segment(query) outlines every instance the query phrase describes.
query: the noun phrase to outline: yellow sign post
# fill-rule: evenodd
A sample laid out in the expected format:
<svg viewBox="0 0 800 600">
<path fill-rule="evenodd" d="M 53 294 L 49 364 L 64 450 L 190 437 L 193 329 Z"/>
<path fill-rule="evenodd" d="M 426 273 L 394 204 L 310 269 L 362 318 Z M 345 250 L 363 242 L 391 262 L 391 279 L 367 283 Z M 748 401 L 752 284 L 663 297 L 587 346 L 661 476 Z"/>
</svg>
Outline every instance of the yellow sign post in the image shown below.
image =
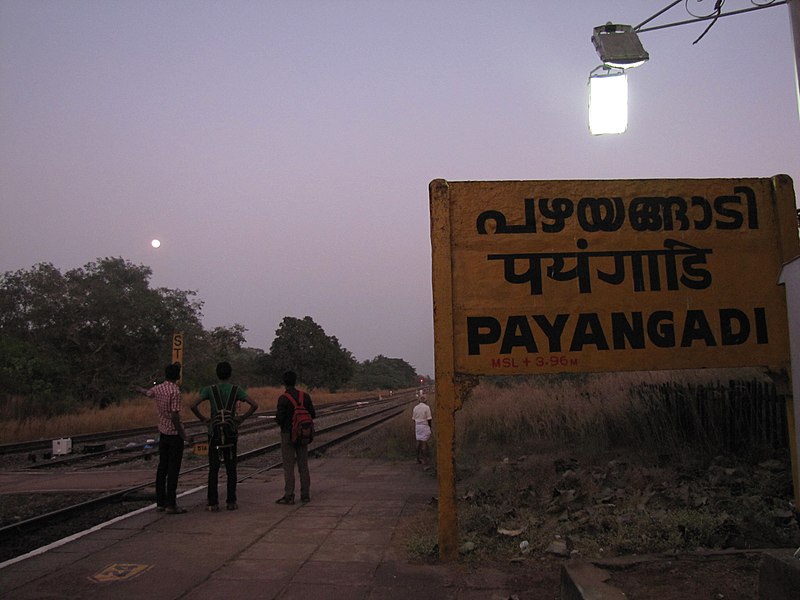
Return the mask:
<svg viewBox="0 0 800 600">
<path fill-rule="evenodd" d="M 439 477 L 440 556 L 449 561 L 457 556 L 457 524 L 453 470 L 454 415 L 477 375 L 510 375 L 544 373 L 654 370 L 757 365 L 787 375 L 790 371 L 785 291 L 776 284 L 782 264 L 799 254 L 794 193 L 791 178 L 781 175 L 772 178 L 465 182 L 432 181 L 430 190 L 437 408 L 437 446 Z"/>
<path fill-rule="evenodd" d="M 184 336 L 183 332 L 174 332 L 172 338 L 172 362 L 180 364 L 183 367 L 184 347 Z M 183 378 L 183 368 L 181 369 L 181 377 L 177 384 L 180 385 Z"/>
</svg>

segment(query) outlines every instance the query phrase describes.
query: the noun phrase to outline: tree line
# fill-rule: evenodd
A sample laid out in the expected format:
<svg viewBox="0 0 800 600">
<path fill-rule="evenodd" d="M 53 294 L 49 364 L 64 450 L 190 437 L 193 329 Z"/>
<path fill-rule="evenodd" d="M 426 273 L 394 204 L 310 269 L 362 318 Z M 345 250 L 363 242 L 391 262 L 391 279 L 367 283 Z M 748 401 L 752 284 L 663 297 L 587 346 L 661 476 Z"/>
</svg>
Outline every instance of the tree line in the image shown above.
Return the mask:
<svg viewBox="0 0 800 600">
<path fill-rule="evenodd" d="M 0 276 L 0 400 L 19 395 L 30 399 L 32 411 L 38 407 L 52 414 L 87 405 L 104 406 L 128 396 L 131 383 L 145 384 L 160 379 L 172 352 L 172 333 L 184 333 L 184 387 L 192 391 L 214 380 L 215 363 L 225 359 L 234 365 L 237 381 L 246 386 L 277 385 L 284 370 L 296 370 L 305 386 L 336 391 L 342 389 L 395 389 L 415 386 L 420 379 L 413 367 L 401 359 L 381 356 L 359 363 L 335 336 L 328 335 L 311 317 L 284 317 L 277 330 L 269 352 L 245 346 L 247 329 L 240 324 L 206 330 L 201 323 L 203 303 L 194 291 L 150 287 L 151 268 L 112 256 L 63 273 L 49 263 L 40 263 L 29 269 L 6 272 Z"/>
</svg>

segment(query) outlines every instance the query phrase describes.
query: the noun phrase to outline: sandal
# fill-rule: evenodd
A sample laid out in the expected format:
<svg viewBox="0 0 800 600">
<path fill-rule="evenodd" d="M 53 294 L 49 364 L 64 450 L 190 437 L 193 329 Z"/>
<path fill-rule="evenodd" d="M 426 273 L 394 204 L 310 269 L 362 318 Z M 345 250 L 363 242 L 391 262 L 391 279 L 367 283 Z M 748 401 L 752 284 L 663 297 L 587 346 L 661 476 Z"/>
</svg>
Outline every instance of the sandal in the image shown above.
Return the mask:
<svg viewBox="0 0 800 600">
<path fill-rule="evenodd" d="M 276 504 L 279 504 L 292 505 L 295 503 L 294 498 L 284 496 L 284 497 L 279 498 L 276 502 Z"/>
<path fill-rule="evenodd" d="M 209 505 L 206 507 L 206 511 L 211 512 L 218 512 L 220 509 L 218 504 L 213 504 L 215 505 Z"/>
</svg>

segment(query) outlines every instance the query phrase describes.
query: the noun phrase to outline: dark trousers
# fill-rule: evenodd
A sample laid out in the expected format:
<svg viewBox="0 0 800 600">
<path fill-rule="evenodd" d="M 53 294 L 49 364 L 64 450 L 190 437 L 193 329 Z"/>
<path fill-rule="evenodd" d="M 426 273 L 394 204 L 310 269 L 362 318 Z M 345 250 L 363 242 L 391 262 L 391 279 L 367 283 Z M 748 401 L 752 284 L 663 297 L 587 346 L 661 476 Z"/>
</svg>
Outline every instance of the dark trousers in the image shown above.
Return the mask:
<svg viewBox="0 0 800 600">
<path fill-rule="evenodd" d="M 228 504 L 237 502 L 236 492 L 237 478 L 237 452 L 236 441 L 230 446 L 226 446 L 220 449 L 216 447 L 220 442 L 213 437 L 209 443 L 209 462 L 208 485 L 208 505 L 218 505 L 218 476 L 220 467 L 221 459 L 224 460 L 227 480 L 227 496 L 226 501 Z"/>
<path fill-rule="evenodd" d="M 300 481 L 301 498 L 310 498 L 310 474 L 308 466 L 308 446 L 303 444 L 293 444 L 291 441 L 291 432 L 287 431 L 281 431 L 281 449 L 285 483 L 284 497 L 289 498 L 294 498 L 295 492 L 295 463 L 297 465 Z"/>
<path fill-rule="evenodd" d="M 156 491 L 157 505 L 164 508 L 176 506 L 176 498 L 177 486 L 184 449 L 184 440 L 178 435 L 161 434 L 159 441 L 159 461 L 156 476 Z"/>
</svg>

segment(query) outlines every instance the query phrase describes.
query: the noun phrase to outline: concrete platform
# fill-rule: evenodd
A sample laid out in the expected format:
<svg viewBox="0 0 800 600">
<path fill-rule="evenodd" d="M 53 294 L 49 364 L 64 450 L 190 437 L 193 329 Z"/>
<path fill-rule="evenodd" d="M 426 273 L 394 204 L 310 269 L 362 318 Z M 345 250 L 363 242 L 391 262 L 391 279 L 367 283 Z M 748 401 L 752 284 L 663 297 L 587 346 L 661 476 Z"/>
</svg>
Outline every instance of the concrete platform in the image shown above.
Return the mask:
<svg viewBox="0 0 800 600">
<path fill-rule="evenodd" d="M 190 511 L 182 515 L 168 515 L 148 508 L 39 554 L 0 565 L 0 597 L 27 599 L 178 599 L 194 600 L 230 597 L 240 600 L 255 599 L 438 599 L 506 598 L 514 594 L 513 583 L 499 576 L 469 576 L 457 565 L 409 564 L 398 537 L 401 523 L 422 511 L 431 510 L 431 500 L 437 493 L 435 476 L 416 465 L 344 458 L 323 458 L 312 461 L 312 502 L 287 506 L 273 503 L 282 493 L 282 473 L 273 471 L 239 485 L 239 511 L 205 512 L 205 489 L 181 497 L 178 502 Z M 220 492 L 224 501 L 224 476 L 220 476 Z"/>
</svg>

